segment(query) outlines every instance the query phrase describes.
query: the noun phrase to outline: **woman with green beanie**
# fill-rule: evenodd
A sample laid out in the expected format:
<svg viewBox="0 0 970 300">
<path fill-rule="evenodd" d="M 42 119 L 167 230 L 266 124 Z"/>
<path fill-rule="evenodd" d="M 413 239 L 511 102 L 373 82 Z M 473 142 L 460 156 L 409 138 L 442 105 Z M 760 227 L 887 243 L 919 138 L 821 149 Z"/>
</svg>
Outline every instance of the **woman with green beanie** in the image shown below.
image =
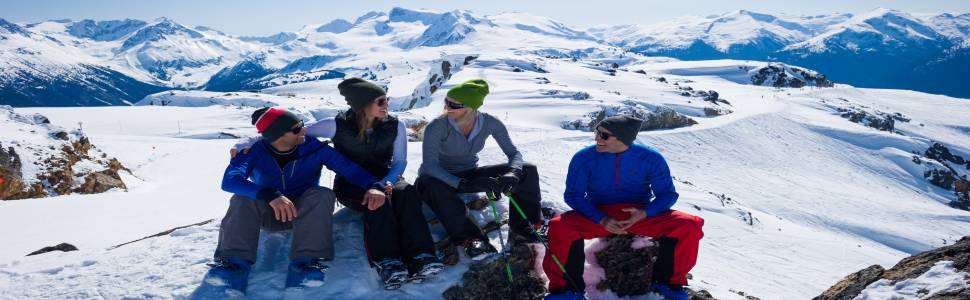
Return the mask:
<svg viewBox="0 0 970 300">
<path fill-rule="evenodd" d="M 405 125 L 395 117 L 388 114 L 388 101 L 384 88 L 360 78 L 349 78 L 338 84 L 338 89 L 351 108 L 333 118 L 322 119 L 306 126 L 308 136 L 331 139 L 337 151 L 378 178 L 383 176 L 383 190 L 389 195 L 387 203 L 364 202 L 365 190 L 351 184 L 343 177 L 338 174 L 334 180 L 333 188 L 338 202 L 362 214 L 365 230 L 365 249 L 372 264 L 377 269 L 387 289 L 394 289 L 410 277 L 414 282 L 441 272 L 443 265 L 435 253 L 433 241 L 415 188 L 401 177 L 407 163 L 407 138 Z M 247 147 L 244 142 L 235 148 Z"/>
<path fill-rule="evenodd" d="M 525 212 L 528 220 L 515 213 L 510 214 L 510 241 L 536 242 L 536 238 L 531 232 L 529 227 L 541 224 L 539 178 L 535 165 L 524 163 L 521 154 L 512 142 L 504 124 L 494 116 L 478 111 L 489 91 L 487 81 L 476 79 L 464 82 L 450 89 L 445 100 L 445 113 L 432 121 L 425 128 L 423 144 L 423 159 L 416 185 L 426 201 L 443 225 L 453 242 L 463 246 L 466 254 L 473 259 L 479 259 L 490 253 L 496 252 L 484 233 L 466 214 L 465 204 L 456 193 L 491 191 L 498 195 L 509 192 Z M 495 140 L 508 158 L 508 163 L 486 166 L 478 166 L 478 153 L 483 150 L 485 142 L 489 135 Z"/>
</svg>

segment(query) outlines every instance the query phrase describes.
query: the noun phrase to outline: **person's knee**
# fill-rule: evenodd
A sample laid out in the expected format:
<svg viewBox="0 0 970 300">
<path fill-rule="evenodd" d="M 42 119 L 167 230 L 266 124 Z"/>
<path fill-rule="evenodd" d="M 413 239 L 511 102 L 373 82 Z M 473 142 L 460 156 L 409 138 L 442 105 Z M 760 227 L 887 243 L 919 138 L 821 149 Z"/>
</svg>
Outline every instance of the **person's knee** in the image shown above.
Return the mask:
<svg viewBox="0 0 970 300">
<path fill-rule="evenodd" d="M 702 228 L 704 224 L 704 219 L 698 216 L 686 214 L 682 218 L 681 226 L 682 226 L 684 231 L 686 231 L 687 235 L 692 236 L 703 237 L 703 232 Z"/>
<path fill-rule="evenodd" d="M 306 191 L 305 193 L 309 197 L 302 197 L 301 201 L 308 201 L 303 205 L 314 206 L 322 205 L 325 207 L 332 207 L 336 199 L 336 195 L 333 190 L 323 187 L 314 187 Z"/>
<path fill-rule="evenodd" d="M 537 166 L 531 163 L 527 163 L 527 162 L 523 164 L 523 172 L 527 174 L 537 174 Z"/>
</svg>

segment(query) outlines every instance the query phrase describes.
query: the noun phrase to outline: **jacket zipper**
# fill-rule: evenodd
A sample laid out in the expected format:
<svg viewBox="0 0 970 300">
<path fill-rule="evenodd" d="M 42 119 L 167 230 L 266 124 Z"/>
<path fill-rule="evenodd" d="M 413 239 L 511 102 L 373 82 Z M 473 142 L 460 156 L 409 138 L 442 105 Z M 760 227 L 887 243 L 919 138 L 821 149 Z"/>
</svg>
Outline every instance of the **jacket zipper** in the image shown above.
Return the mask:
<svg viewBox="0 0 970 300">
<path fill-rule="evenodd" d="M 281 175 L 282 189 L 285 190 L 286 190 L 285 181 L 285 174 L 284 169 L 286 165 L 285 165 L 282 167 L 281 167 L 277 164 L 275 165 L 277 165 L 279 170 L 280 170 Z"/>
<path fill-rule="evenodd" d="M 620 155 L 618 154 L 616 154 L 615 163 L 615 174 L 614 179 L 616 188 L 619 189 L 619 175 L 620 159 Z"/>
</svg>

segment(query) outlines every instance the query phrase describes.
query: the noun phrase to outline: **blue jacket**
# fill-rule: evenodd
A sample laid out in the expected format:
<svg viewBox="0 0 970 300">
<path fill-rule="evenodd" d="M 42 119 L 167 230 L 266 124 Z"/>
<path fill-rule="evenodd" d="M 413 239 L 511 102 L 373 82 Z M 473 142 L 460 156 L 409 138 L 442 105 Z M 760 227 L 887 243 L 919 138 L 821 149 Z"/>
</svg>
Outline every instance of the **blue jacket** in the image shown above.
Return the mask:
<svg viewBox="0 0 970 300">
<path fill-rule="evenodd" d="M 222 182 L 222 189 L 228 192 L 245 196 L 254 199 L 271 200 L 281 195 L 291 199 L 296 199 L 304 193 L 309 188 L 319 186 L 322 168 L 324 166 L 347 178 L 351 183 L 366 189 L 380 180 L 366 171 L 342 155 L 333 148 L 312 137 L 308 137 L 305 142 L 297 147 L 299 158 L 290 162 L 281 169 L 272 155 L 269 143 L 265 140 L 261 140 L 252 145 L 247 155 L 240 153 L 230 160 L 230 165 L 226 168 Z"/>
<path fill-rule="evenodd" d="M 574 155 L 569 165 L 564 196 L 566 204 L 598 224 L 606 215 L 595 207 L 600 205 L 628 203 L 641 205 L 647 216 L 652 217 L 670 209 L 678 198 L 668 166 L 664 158 L 655 150 L 639 144 L 634 144 L 627 150 L 618 154 L 596 151 L 595 145 L 583 149 Z"/>
</svg>

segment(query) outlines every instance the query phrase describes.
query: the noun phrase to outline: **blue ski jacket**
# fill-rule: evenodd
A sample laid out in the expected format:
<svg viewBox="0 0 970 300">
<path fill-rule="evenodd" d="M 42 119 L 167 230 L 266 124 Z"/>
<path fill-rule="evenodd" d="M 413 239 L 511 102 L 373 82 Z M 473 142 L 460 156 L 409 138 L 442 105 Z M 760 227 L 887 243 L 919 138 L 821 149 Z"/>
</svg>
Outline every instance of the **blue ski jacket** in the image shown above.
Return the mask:
<svg viewBox="0 0 970 300">
<path fill-rule="evenodd" d="M 679 197 L 675 189 L 668 165 L 660 153 L 653 149 L 639 144 L 634 144 L 627 150 L 618 154 L 596 151 L 595 145 L 587 147 L 576 153 L 569 164 L 564 195 L 565 202 L 571 207 L 598 224 L 606 215 L 595 206 L 601 205 L 627 203 L 640 204 L 648 217 L 652 217 L 669 210 Z"/>
<path fill-rule="evenodd" d="M 342 155 L 332 147 L 314 138 L 308 137 L 305 142 L 297 147 L 299 157 L 281 168 L 274 158 L 266 140 L 260 140 L 251 146 L 248 154 L 240 153 L 230 160 L 230 164 L 225 171 L 221 186 L 224 191 L 245 196 L 254 199 L 269 201 L 281 195 L 291 199 L 296 199 L 308 189 L 319 185 L 323 165 L 344 177 L 353 184 L 366 189 L 377 183 L 380 179 L 372 175 Z"/>
</svg>

